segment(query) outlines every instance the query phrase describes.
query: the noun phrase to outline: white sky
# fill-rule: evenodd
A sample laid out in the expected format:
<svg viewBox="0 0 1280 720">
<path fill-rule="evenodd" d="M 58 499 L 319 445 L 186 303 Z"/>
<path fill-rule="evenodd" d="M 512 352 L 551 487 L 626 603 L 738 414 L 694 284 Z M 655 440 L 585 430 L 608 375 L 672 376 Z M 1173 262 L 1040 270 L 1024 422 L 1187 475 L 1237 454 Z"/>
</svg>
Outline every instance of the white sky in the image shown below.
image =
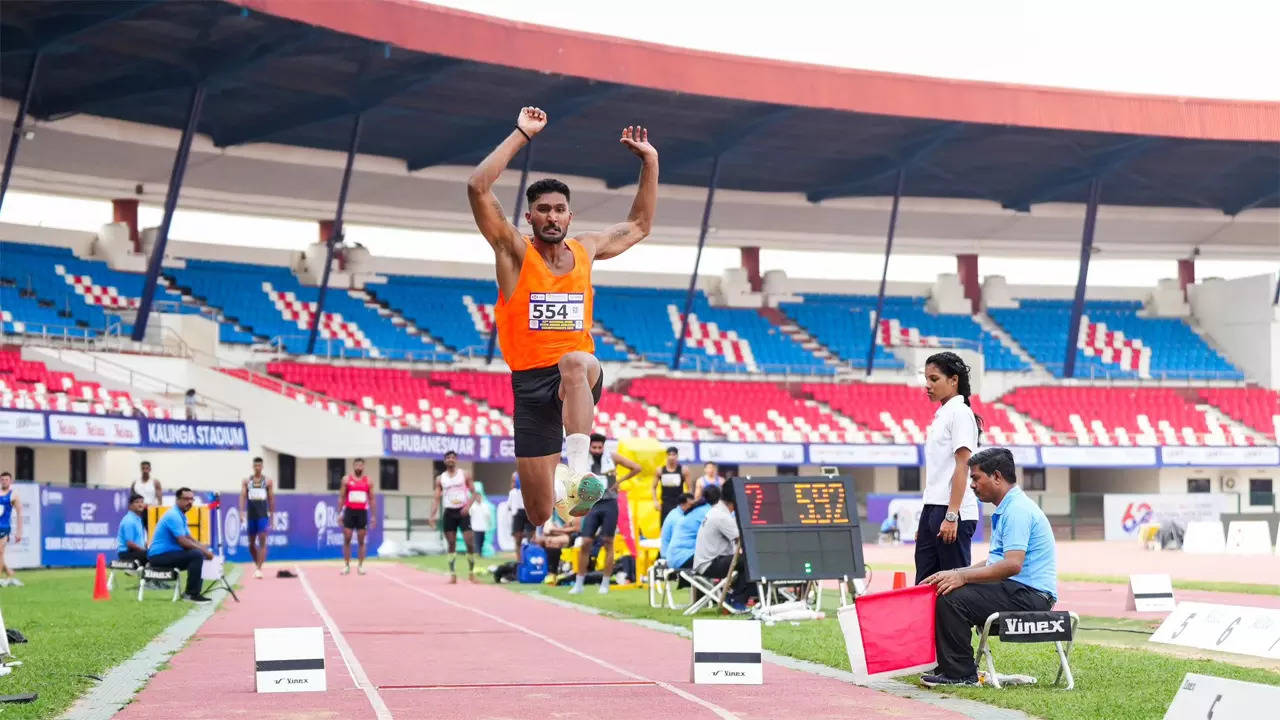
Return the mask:
<svg viewBox="0 0 1280 720">
<path fill-rule="evenodd" d="M 785 3 L 752 3 L 739 0 L 657 0 L 628 4 L 566 0 L 544 3 L 510 0 L 434 0 L 438 4 L 538 24 L 713 51 L 856 68 L 958 78 L 1130 92 L 1280 101 L 1280 54 L 1275 36 L 1280 24 L 1280 0 L 1076 0 L 1069 2 L 1005 0 L 903 0 L 896 2 L 853 0 L 791 0 Z M 301 249 L 317 237 L 314 222 L 227 215 L 178 209 L 170 236 L 184 240 Z M 471 234 L 436 233 L 348 224 L 347 237 L 378 255 L 490 263 L 490 251 Z M 0 221 L 95 231 L 110 217 L 110 202 L 9 192 Z M 763 250 L 762 269 L 785 268 L 792 277 L 879 280 L 881 255 Z M 979 272 L 1017 277 L 1030 284 L 1074 285 L 1077 261 L 982 257 Z M 1148 286 L 1175 273 L 1173 261 L 1097 260 L 1090 263 L 1090 286 Z M 692 269 L 694 247 L 639 246 L 627 253 L 627 266 L 644 273 Z M 890 281 L 931 280 L 937 273 L 956 271 L 953 256 L 894 256 L 890 265 Z M 1197 261 L 1197 276 L 1241 277 L 1271 270 L 1252 261 Z M 703 254 L 702 273 L 717 274 L 740 263 L 737 249 L 709 248 Z M 142 206 L 139 220 L 143 228 L 160 224 L 160 207 Z"/>
<path fill-rule="evenodd" d="M 711 51 L 854 68 L 963 79 L 1141 93 L 1280 101 L 1280 55 L 1277 50 L 1280 4 L 1275 0 L 929 0 L 789 0 L 783 4 L 732 0 L 647 0 L 637 3 L 561 0 L 534 3 L 527 0 L 430 0 L 435 4 L 536 24 Z"/>
</svg>

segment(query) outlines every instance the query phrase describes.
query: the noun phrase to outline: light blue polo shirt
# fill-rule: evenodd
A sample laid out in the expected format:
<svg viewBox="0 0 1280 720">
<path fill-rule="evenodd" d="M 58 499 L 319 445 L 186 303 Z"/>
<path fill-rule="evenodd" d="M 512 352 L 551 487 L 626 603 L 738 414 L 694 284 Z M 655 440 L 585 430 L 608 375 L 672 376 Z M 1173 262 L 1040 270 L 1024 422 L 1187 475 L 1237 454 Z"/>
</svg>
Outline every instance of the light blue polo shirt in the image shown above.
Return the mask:
<svg viewBox="0 0 1280 720">
<path fill-rule="evenodd" d="M 686 514 L 682 508 L 678 506 L 668 513 L 661 526 L 660 541 L 660 556 L 667 559 L 670 543 L 676 528 Z"/>
<path fill-rule="evenodd" d="M 117 537 L 119 553 L 129 552 L 128 542 L 132 542 L 140 547 L 146 548 L 146 531 L 141 519 L 137 513 L 129 511 L 124 516 L 120 524 Z"/>
<path fill-rule="evenodd" d="M 180 551 L 184 549 L 177 541 L 178 537 L 189 535 L 190 533 L 185 515 L 174 505 L 162 516 L 155 529 L 148 551 L 148 557 L 154 557 L 166 553 Z"/>
<path fill-rule="evenodd" d="M 1005 496 L 992 517 L 993 530 L 989 556 L 986 564 L 991 565 L 1003 559 L 1006 551 L 1025 551 L 1025 557 L 1021 571 L 1010 579 L 1049 594 L 1057 599 L 1056 558 L 1056 544 L 1049 521 L 1039 506 L 1022 491 L 1021 487 L 1015 485 Z"/>
<path fill-rule="evenodd" d="M 694 507 L 681 519 L 674 529 L 668 548 L 667 560 L 670 567 L 678 568 L 691 561 L 695 553 L 698 532 L 702 525 L 708 512 L 712 506 L 703 503 Z"/>
</svg>

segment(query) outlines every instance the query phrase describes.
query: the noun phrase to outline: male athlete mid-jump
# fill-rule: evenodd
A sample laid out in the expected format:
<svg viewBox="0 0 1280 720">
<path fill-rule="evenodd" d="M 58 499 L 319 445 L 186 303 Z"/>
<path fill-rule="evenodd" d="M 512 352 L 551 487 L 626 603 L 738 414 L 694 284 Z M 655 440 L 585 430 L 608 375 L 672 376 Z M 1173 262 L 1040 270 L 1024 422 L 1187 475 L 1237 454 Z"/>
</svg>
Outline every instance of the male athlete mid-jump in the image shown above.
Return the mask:
<svg viewBox="0 0 1280 720">
<path fill-rule="evenodd" d="M 491 187 L 516 154 L 548 125 L 547 114 L 537 107 L 522 107 L 513 130 L 477 167 L 468 181 L 468 197 L 477 226 L 494 250 L 499 294 L 495 314 L 501 351 L 513 374 L 515 451 L 528 522 L 540 526 L 550 517 L 553 507 L 562 519 L 585 515 L 606 490 L 604 480 L 590 472 L 589 441 L 595 406 L 603 386 L 603 369 L 593 353 L 591 268 L 594 260 L 613 258 L 648 236 L 655 212 L 658 180 L 658 154 L 643 126 L 624 127 L 619 142 L 642 160 L 638 188 L 627 220 L 603 231 L 567 236 L 572 217 L 569 188 L 560 180 L 542 179 L 530 185 L 526 193 L 529 209 L 525 216 L 533 236 L 523 236 L 508 220 Z M 563 436 L 568 466 L 559 464 Z"/>
</svg>

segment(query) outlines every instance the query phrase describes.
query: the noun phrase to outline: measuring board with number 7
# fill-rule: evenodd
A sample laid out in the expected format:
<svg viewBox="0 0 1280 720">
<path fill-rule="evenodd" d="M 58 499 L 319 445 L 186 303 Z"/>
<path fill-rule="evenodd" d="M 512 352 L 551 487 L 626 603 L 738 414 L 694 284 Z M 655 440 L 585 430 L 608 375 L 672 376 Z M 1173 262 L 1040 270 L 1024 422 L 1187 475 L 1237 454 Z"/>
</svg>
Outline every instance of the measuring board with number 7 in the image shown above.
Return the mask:
<svg viewBox="0 0 1280 720">
<path fill-rule="evenodd" d="M 1280 660 L 1280 609 L 1191 602 L 1181 602 L 1151 637 L 1149 641 Z"/>
<path fill-rule="evenodd" d="M 736 478 L 732 481 L 737 504 L 737 516 L 750 581 L 766 578 L 777 581 L 858 578 L 865 577 L 859 524 L 855 513 L 856 497 L 853 478 L 845 476 L 809 477 L 756 477 Z"/>
</svg>

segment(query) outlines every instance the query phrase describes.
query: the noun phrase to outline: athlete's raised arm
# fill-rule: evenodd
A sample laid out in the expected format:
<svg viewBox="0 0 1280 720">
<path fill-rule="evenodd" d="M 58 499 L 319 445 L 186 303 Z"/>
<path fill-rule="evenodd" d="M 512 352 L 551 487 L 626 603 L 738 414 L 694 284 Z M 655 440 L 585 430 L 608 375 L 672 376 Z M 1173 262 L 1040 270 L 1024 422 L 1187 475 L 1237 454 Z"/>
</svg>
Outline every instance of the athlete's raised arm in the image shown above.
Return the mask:
<svg viewBox="0 0 1280 720">
<path fill-rule="evenodd" d="M 622 130 L 620 143 L 641 159 L 641 168 L 636 195 L 626 221 L 610 227 L 600 233 L 587 233 L 579 238 L 596 259 L 606 259 L 617 256 L 646 237 L 650 233 L 656 208 L 659 169 L 657 150 L 649 141 L 647 128 L 639 126 L 628 126 Z"/>
<path fill-rule="evenodd" d="M 492 191 L 492 186 L 514 157 L 547 123 L 547 114 L 537 107 L 523 107 L 518 115 L 515 128 L 474 170 L 467 183 L 467 192 L 474 219 L 480 231 L 496 252 L 514 252 L 521 240 L 518 231 L 505 216 L 501 203 Z"/>
</svg>

